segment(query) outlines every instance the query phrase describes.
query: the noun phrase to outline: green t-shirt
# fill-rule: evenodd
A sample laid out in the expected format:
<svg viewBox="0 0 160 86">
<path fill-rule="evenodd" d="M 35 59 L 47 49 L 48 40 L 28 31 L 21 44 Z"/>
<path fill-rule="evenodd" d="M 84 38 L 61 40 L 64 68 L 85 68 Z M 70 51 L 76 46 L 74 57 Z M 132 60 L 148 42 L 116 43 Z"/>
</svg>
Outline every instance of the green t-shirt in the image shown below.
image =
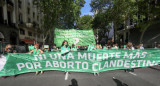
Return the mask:
<svg viewBox="0 0 160 86">
<path fill-rule="evenodd" d="M 100 50 L 102 49 L 96 48 L 96 50 Z"/>
<path fill-rule="evenodd" d="M 107 50 L 108 48 L 107 47 L 103 47 L 103 50 Z"/>
<path fill-rule="evenodd" d="M 34 48 L 33 54 L 37 54 L 41 51 L 40 50 L 39 48 L 36 52 Z"/>
<path fill-rule="evenodd" d="M 69 45 L 67 48 L 63 46 L 61 48 L 61 52 L 63 53 L 68 52 L 70 48 L 69 49 Z"/>
<path fill-rule="evenodd" d="M 87 51 L 91 51 L 96 47 L 94 45 L 89 45 Z"/>
<path fill-rule="evenodd" d="M 77 48 L 72 48 L 72 51 L 77 51 Z"/>
<path fill-rule="evenodd" d="M 111 49 L 116 49 L 116 47 L 112 47 Z"/>
<path fill-rule="evenodd" d="M 48 52 L 48 49 L 44 49 L 44 52 Z"/>
</svg>

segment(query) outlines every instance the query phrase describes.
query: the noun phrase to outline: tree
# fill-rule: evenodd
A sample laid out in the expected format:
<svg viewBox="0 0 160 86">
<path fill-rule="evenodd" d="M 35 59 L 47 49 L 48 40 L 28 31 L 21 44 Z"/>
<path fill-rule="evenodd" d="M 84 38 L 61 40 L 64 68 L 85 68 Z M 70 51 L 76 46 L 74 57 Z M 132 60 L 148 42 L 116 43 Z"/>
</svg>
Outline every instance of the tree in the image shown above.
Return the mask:
<svg viewBox="0 0 160 86">
<path fill-rule="evenodd" d="M 160 18 L 160 1 L 158 0 L 141 0 L 137 1 L 138 8 L 138 12 L 137 21 L 138 19 L 137 24 L 137 28 L 140 28 L 140 30 L 142 33 L 140 37 L 139 43 L 140 42 L 141 44 L 143 37 L 143 36 L 145 32 L 149 27 L 160 22 L 159 20 Z"/>
<path fill-rule="evenodd" d="M 116 41 L 116 37 L 118 37 L 117 34 L 117 30 L 119 27 L 119 25 L 124 24 L 124 25 L 126 29 L 126 20 L 128 20 L 128 19 L 133 17 L 133 15 L 136 15 L 136 11 L 135 0 L 104 0 L 106 1 L 102 0 L 93 0 L 91 4 L 92 10 L 93 11 L 98 11 L 98 14 L 102 14 L 103 13 L 104 18 L 102 19 L 104 19 L 108 22 L 106 23 L 107 25 L 112 22 L 114 23 L 114 33 L 115 31 L 114 35 L 115 43 Z"/>
<path fill-rule="evenodd" d="M 75 25 L 76 21 L 79 19 L 81 12 L 80 13 L 81 6 L 82 8 L 85 2 L 84 0 L 34 0 L 34 4 L 39 8 L 40 12 L 40 13 L 44 14 L 42 16 L 42 31 L 44 35 L 43 43 L 45 43 L 45 41 L 50 34 L 50 36 L 52 35 L 55 28 L 60 28 L 67 29 L 75 27 L 76 23 Z"/>
<path fill-rule="evenodd" d="M 110 23 L 108 19 L 106 17 L 105 13 L 99 13 L 95 15 L 94 14 L 93 24 L 92 22 L 94 30 L 94 31 L 98 36 L 98 41 L 99 41 L 103 38 L 104 38 L 106 32 L 109 32 L 111 28 L 109 28 L 109 23 Z"/>
<path fill-rule="evenodd" d="M 85 16 L 80 17 L 79 21 L 78 19 L 77 25 L 78 29 L 85 30 L 93 28 L 92 27 L 92 23 L 93 19 L 92 16 L 88 15 L 83 15 Z"/>
<path fill-rule="evenodd" d="M 119 25 L 123 24 L 124 28 L 124 31 L 126 31 L 127 27 L 126 20 L 131 19 L 134 21 L 136 29 L 137 28 L 141 28 L 142 33 L 140 41 L 141 42 L 144 33 L 149 26 L 159 21 L 160 17 L 160 1 L 158 0 L 92 0 L 90 6 L 91 4 L 92 10 L 93 12 L 97 12 L 98 10 L 98 14 L 104 13 L 103 15 L 106 20 L 114 23 L 114 32 L 115 32 L 114 36 L 115 38 L 117 34 L 117 30 L 119 26 Z M 103 20 L 102 22 L 104 22 Z M 95 26 L 94 24 L 93 26 Z"/>
</svg>

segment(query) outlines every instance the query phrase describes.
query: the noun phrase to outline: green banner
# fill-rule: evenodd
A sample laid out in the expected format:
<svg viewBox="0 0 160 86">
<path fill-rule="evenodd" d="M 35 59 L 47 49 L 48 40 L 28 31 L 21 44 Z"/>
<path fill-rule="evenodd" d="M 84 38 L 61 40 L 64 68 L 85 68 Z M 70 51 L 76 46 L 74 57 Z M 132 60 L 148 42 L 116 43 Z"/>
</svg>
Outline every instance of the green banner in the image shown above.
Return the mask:
<svg viewBox="0 0 160 86">
<path fill-rule="evenodd" d="M 59 48 L 61 46 L 63 41 L 66 40 L 67 40 L 70 46 L 73 44 L 76 44 L 78 46 L 82 46 L 91 44 L 95 44 L 95 40 L 93 32 L 93 30 L 83 30 L 69 29 L 57 29 L 56 27 L 54 34 L 54 42 Z"/>
<path fill-rule="evenodd" d="M 127 69 L 141 67 L 153 66 L 159 64 L 160 60 L 160 49 L 155 49 L 135 50 L 131 51 L 127 50 L 120 50 L 122 49 L 117 50 L 113 50 L 109 49 L 111 50 L 104 50 L 84 51 L 79 51 L 63 53 L 59 52 L 54 52 L 44 53 L 39 55 L 19 54 L 11 54 L 11 53 L 6 56 L 1 55 L 0 62 L 0 76 L 9 76 L 23 73 L 39 71 L 52 70 L 66 71 L 79 72 L 87 72 L 94 73 L 106 71 L 110 70 L 123 69 Z"/>
</svg>

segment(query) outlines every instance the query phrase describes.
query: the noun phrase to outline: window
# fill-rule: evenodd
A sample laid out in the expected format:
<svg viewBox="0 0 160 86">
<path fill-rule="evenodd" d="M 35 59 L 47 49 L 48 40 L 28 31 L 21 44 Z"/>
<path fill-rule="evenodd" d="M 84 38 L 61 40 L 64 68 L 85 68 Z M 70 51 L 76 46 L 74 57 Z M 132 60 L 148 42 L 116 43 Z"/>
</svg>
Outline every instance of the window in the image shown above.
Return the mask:
<svg viewBox="0 0 160 86">
<path fill-rule="evenodd" d="M 24 29 L 20 29 L 20 33 L 21 35 L 25 35 L 25 30 Z"/>
<path fill-rule="evenodd" d="M 23 3 L 19 0 L 18 1 L 18 7 L 21 8 L 21 3 Z"/>
<path fill-rule="evenodd" d="M 23 21 L 22 18 L 22 14 L 19 14 L 19 21 L 22 25 Z"/>
<path fill-rule="evenodd" d="M 27 13 L 30 14 L 30 8 L 27 8 Z"/>
<path fill-rule="evenodd" d="M 35 13 L 33 11 L 33 18 L 35 18 Z"/>
<path fill-rule="evenodd" d="M 32 36 L 32 32 L 28 31 L 28 35 L 31 36 Z"/>
<path fill-rule="evenodd" d="M 29 19 L 28 17 L 28 23 L 32 22 L 31 21 L 30 17 Z"/>
<path fill-rule="evenodd" d="M 37 21 L 39 21 L 39 16 L 37 16 Z"/>
</svg>

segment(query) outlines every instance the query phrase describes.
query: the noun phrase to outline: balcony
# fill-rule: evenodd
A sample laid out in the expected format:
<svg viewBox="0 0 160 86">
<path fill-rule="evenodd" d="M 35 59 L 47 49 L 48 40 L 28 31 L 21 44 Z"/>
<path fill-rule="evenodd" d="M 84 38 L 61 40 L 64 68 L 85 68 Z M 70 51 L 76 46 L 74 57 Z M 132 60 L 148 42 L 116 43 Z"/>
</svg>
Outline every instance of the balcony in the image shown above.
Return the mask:
<svg viewBox="0 0 160 86">
<path fill-rule="evenodd" d="M 26 23 L 26 25 L 28 28 L 32 28 L 33 26 L 33 24 L 31 23 Z"/>
</svg>

